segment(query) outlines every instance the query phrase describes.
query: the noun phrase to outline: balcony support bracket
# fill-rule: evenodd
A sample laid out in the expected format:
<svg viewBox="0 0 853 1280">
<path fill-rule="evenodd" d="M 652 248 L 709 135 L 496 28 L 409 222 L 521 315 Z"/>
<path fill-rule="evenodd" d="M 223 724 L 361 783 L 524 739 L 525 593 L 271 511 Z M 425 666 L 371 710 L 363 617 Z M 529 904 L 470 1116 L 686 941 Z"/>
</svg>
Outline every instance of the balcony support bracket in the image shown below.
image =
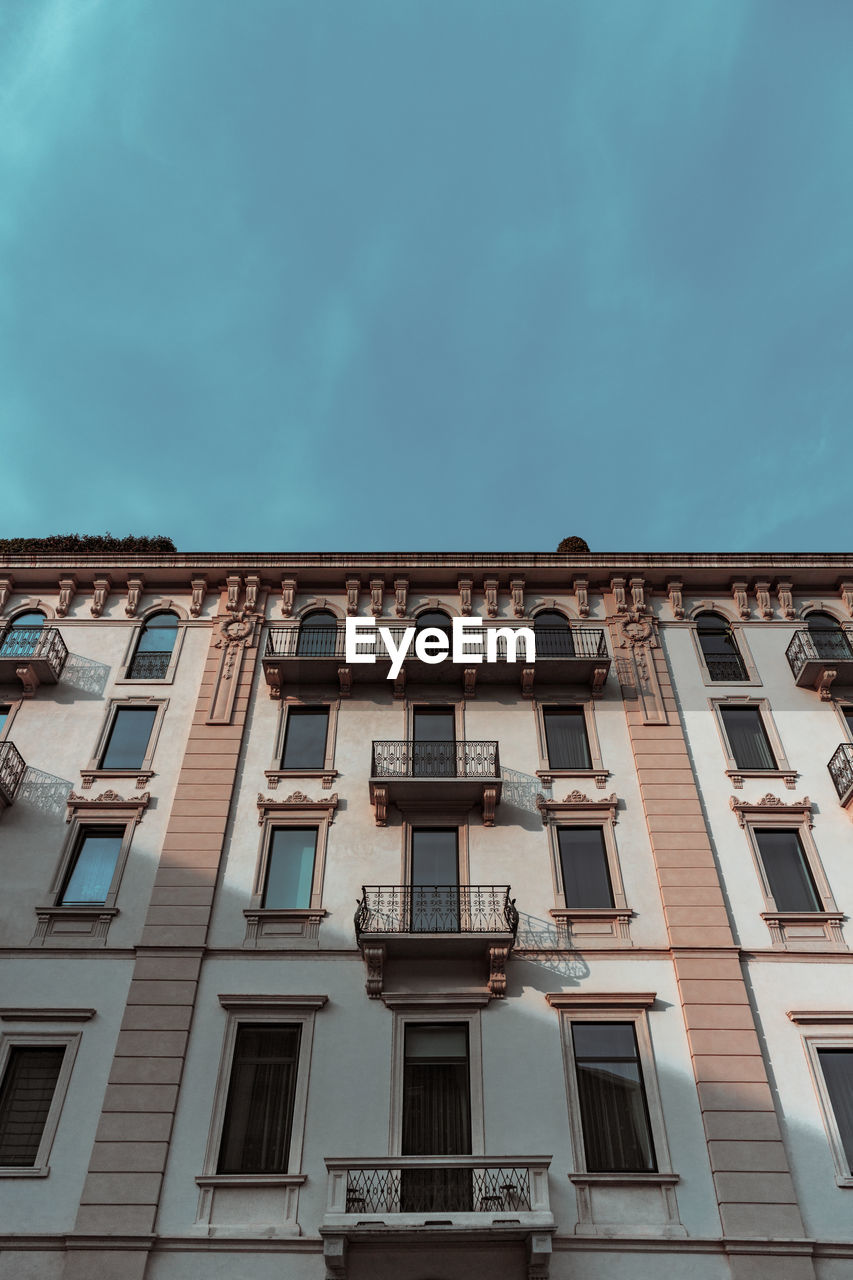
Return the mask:
<svg viewBox="0 0 853 1280">
<path fill-rule="evenodd" d="M 499 793 L 497 786 L 485 786 L 483 789 L 482 812 L 483 825 L 487 827 L 494 827 L 495 819 L 495 811 Z"/>
<path fill-rule="evenodd" d="M 387 826 L 387 820 L 389 796 L 389 789 L 387 785 L 374 783 L 371 786 L 371 798 L 374 805 L 376 826 L 381 827 Z"/>
<path fill-rule="evenodd" d="M 528 1263 L 527 1274 L 528 1280 L 548 1280 L 549 1274 L 552 1249 L 551 1234 L 546 1232 L 532 1232 L 528 1239 Z"/>
<path fill-rule="evenodd" d="M 505 998 L 507 985 L 506 968 L 511 949 L 509 946 L 489 946 L 489 955 L 490 973 L 488 983 L 489 991 L 494 998 Z"/>
<path fill-rule="evenodd" d="M 347 1244 L 347 1238 L 345 1234 L 324 1234 L 323 1245 L 324 1260 L 326 1271 L 326 1280 L 346 1280 L 347 1270 L 346 1256 Z"/>
<path fill-rule="evenodd" d="M 34 696 L 40 684 L 40 680 L 33 663 L 28 663 L 16 668 L 16 675 L 21 682 L 23 687 L 23 697 L 29 698 Z"/>
<path fill-rule="evenodd" d="M 837 677 L 837 671 L 834 669 L 824 669 L 820 675 L 817 682 L 817 688 L 821 701 L 832 701 L 832 693 L 830 687 Z"/>
<path fill-rule="evenodd" d="M 365 987 L 368 997 L 372 999 L 379 999 L 383 988 L 383 977 L 386 949 L 384 945 L 364 944 L 362 948 L 367 974 Z"/>
</svg>

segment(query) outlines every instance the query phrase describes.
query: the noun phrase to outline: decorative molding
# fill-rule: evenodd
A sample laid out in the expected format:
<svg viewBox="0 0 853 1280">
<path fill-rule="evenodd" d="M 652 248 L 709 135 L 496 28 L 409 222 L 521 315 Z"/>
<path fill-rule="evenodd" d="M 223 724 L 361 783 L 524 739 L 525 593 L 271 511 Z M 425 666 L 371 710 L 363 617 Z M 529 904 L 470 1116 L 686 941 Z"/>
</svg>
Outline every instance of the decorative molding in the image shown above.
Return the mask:
<svg viewBox="0 0 853 1280">
<path fill-rule="evenodd" d="M 352 668 L 348 666 L 340 665 L 337 670 L 340 693 L 342 697 L 350 697 L 352 692 Z"/>
<path fill-rule="evenodd" d="M 258 595 L 260 587 L 260 577 L 257 575 L 248 575 L 246 578 L 245 593 L 245 608 L 246 612 L 250 613 L 256 610 Z"/>
<path fill-rule="evenodd" d="M 644 614 L 647 610 L 645 599 L 645 586 L 644 579 L 640 577 L 632 577 L 630 580 L 630 585 L 632 601 L 632 611 L 639 614 Z"/>
<path fill-rule="evenodd" d="M 627 613 L 627 603 L 625 587 L 626 581 L 624 577 L 613 577 L 611 580 L 611 591 L 613 596 L 615 612 L 619 614 Z"/>
<path fill-rule="evenodd" d="M 382 992 L 383 978 L 386 949 L 384 945 L 371 943 L 372 944 L 362 944 L 362 952 L 367 972 L 365 987 L 368 997 L 372 999 L 379 999 Z"/>
<path fill-rule="evenodd" d="M 399 578 L 394 580 L 395 599 L 395 613 L 398 618 L 404 618 L 407 613 L 407 598 L 408 594 L 409 580 L 405 578 Z"/>
<path fill-rule="evenodd" d="M 14 578 L 10 575 L 0 578 L 0 614 L 4 611 L 9 598 L 14 588 Z"/>
<path fill-rule="evenodd" d="M 334 815 L 338 805 L 338 793 L 336 792 L 326 799 L 314 800 L 301 791 L 296 790 L 283 799 L 268 797 L 259 792 L 257 798 L 257 806 L 259 811 L 258 825 L 262 826 L 264 821 L 270 814 L 302 812 L 316 816 L 327 816 L 330 824 L 334 821 Z"/>
<path fill-rule="evenodd" d="M 226 584 L 227 598 L 226 607 L 228 611 L 236 613 L 238 609 L 240 592 L 242 583 L 239 575 L 230 575 L 226 577 Z"/>
<path fill-rule="evenodd" d="M 463 694 L 466 699 L 470 699 L 476 697 L 476 683 L 478 671 L 478 667 L 468 667 L 463 669 Z"/>
<path fill-rule="evenodd" d="M 254 993 L 232 994 L 218 993 L 218 999 L 223 1009 L 259 1009 L 257 1008 L 319 1010 L 328 1003 L 329 997 L 324 994 L 260 994 Z"/>
<path fill-rule="evenodd" d="M 111 579 L 107 575 L 94 579 L 93 588 L 93 599 L 90 609 L 91 615 L 95 618 L 101 617 L 111 588 Z"/>
<path fill-rule="evenodd" d="M 282 617 L 289 618 L 292 616 L 295 597 L 297 586 L 297 580 L 294 576 L 281 579 L 281 602 L 280 609 Z"/>
<path fill-rule="evenodd" d="M 667 583 L 667 591 L 670 605 L 674 618 L 679 619 L 683 619 L 685 615 L 682 593 L 684 584 L 680 581 L 672 580 Z"/>
<path fill-rule="evenodd" d="M 834 699 L 831 690 L 831 686 L 837 677 L 837 669 L 826 668 L 820 673 L 815 687 L 818 691 L 820 700 L 830 702 Z"/>
<path fill-rule="evenodd" d="M 327 770 L 323 769 L 301 770 L 265 770 L 265 775 L 269 789 L 277 789 L 280 782 L 298 775 L 300 778 L 311 777 L 319 779 L 323 789 L 330 789 L 332 784 L 338 773 L 337 769 L 332 768 Z"/>
<path fill-rule="evenodd" d="M 96 1008 L 63 1008 L 54 1006 L 41 1008 L 27 1007 L 12 1007 L 0 1008 L 0 1020 L 5 1021 L 25 1022 L 70 1021 L 79 1022 L 91 1020 L 96 1014 Z"/>
<path fill-rule="evenodd" d="M 207 588 L 207 581 L 206 577 L 200 576 L 191 578 L 191 596 L 190 613 L 192 617 L 197 618 L 201 612 Z"/>
<path fill-rule="evenodd" d="M 483 825 L 487 827 L 493 827 L 495 822 L 495 812 L 496 806 L 499 796 L 499 788 L 495 785 L 487 785 L 483 787 L 482 800 L 482 817 Z"/>
<path fill-rule="evenodd" d="M 218 634 L 211 647 L 222 649 L 222 655 L 214 683 L 207 719 L 209 723 L 230 724 L 244 652 L 255 644 L 257 624 L 262 620 L 259 614 L 235 607 L 227 616 L 219 618 L 217 626 Z M 229 598 L 231 598 L 233 579 L 229 578 Z"/>
<path fill-rule="evenodd" d="M 375 825 L 379 827 L 383 827 L 387 826 L 387 821 L 389 798 L 389 789 L 387 784 L 374 783 L 372 787 L 372 801 L 374 806 L 375 816 Z"/>
<path fill-rule="evenodd" d="M 66 617 L 77 587 L 77 578 L 73 575 L 63 577 L 59 579 L 59 595 L 56 610 L 56 617 Z"/>
<path fill-rule="evenodd" d="M 627 907 L 614 907 L 605 908 L 588 908 L 558 907 L 549 909 L 549 914 L 557 923 L 558 935 L 562 934 L 562 945 L 571 949 L 614 945 L 631 946 L 630 924 L 635 912 Z"/>
<path fill-rule="evenodd" d="M 793 597 L 792 593 L 793 585 L 791 581 L 778 581 L 776 586 L 778 603 L 783 617 L 787 620 L 793 620 L 796 616 L 793 601 Z"/>
<path fill-rule="evenodd" d="M 492 996 L 496 998 L 504 998 L 506 994 L 507 983 L 506 970 L 507 962 L 512 948 L 508 945 L 491 945 L 489 949 L 489 970 L 488 987 Z"/>
<path fill-rule="evenodd" d="M 381 991 L 380 996 L 387 1008 L 398 1010 L 419 1010 L 429 1006 L 442 1010 L 446 1007 L 459 1008 L 482 1008 L 488 1005 L 492 994 L 479 990 L 443 990 L 428 992 L 393 992 Z"/>
<path fill-rule="evenodd" d="M 823 950 L 847 950 L 841 928 L 845 917 L 842 911 L 819 911 L 795 912 L 780 910 L 769 910 L 761 913 L 770 933 L 772 946 L 777 949 L 798 950 L 804 947 Z"/>
<path fill-rule="evenodd" d="M 514 616 L 521 619 L 525 614 L 525 578 L 510 579 L 510 589 Z"/>
<path fill-rule="evenodd" d="M 770 582 L 766 580 L 755 581 L 754 589 L 758 611 L 762 619 L 767 620 L 772 618 L 773 612 L 770 594 Z"/>
<path fill-rule="evenodd" d="M 484 579 L 483 587 L 487 616 L 491 618 L 497 617 L 498 611 L 498 598 L 499 580 L 495 578 Z"/>
<path fill-rule="evenodd" d="M 61 904 L 50 906 L 40 906 L 36 908 L 36 927 L 30 944 L 44 946 L 49 938 L 61 945 L 81 946 L 93 942 L 105 946 L 111 922 L 119 913 L 117 908 L 96 904 L 91 905 L 81 904 L 70 906 Z"/>
<path fill-rule="evenodd" d="M 125 812 L 134 816 L 134 823 L 139 824 L 150 801 L 150 793 L 147 791 L 136 797 L 125 798 L 113 790 L 109 789 L 94 797 L 85 797 L 72 790 L 66 799 L 66 824 L 74 817 L 79 817 L 88 813 Z"/>
<path fill-rule="evenodd" d="M 608 816 L 615 825 L 619 801 L 616 793 L 597 799 L 592 799 L 578 790 L 569 793 L 562 801 L 546 798 L 542 792 L 537 795 L 535 802 L 543 824 L 547 826 L 549 819 L 557 819 L 570 813 L 585 812 Z"/>
<path fill-rule="evenodd" d="M 616 660 L 620 681 L 626 689 L 635 689 L 641 703 L 645 724 L 667 724 L 668 720 L 655 662 L 650 650 L 659 647 L 653 620 L 632 610 L 624 615 L 610 620 L 613 637 L 614 649 L 628 650 L 625 656 Z M 602 679 L 595 670 L 594 690 L 600 679 L 602 686 L 607 672 Z"/>
<path fill-rule="evenodd" d="M 853 1009 L 843 1010 L 811 1009 L 807 1010 L 789 1010 L 786 1015 L 791 1021 L 799 1025 L 842 1025 L 850 1027 L 853 1031 Z"/>
<path fill-rule="evenodd" d="M 384 579 L 380 578 L 374 578 L 370 580 L 371 612 L 375 617 L 381 616 L 383 612 L 385 584 Z"/>
<path fill-rule="evenodd" d="M 573 584 L 573 590 L 576 598 L 578 614 L 580 618 L 585 618 L 589 616 L 588 581 L 586 578 L 575 578 Z"/>
<path fill-rule="evenodd" d="M 762 770 L 752 771 L 748 770 L 728 769 L 724 771 L 735 789 L 742 789 L 745 778 L 756 777 L 765 777 L 768 771 Z M 796 771 L 786 771 L 778 770 L 772 772 L 772 776 L 780 779 L 788 789 L 793 790 L 799 775 Z"/>
<path fill-rule="evenodd" d="M 743 828 L 747 821 L 771 814 L 783 814 L 806 819 L 809 827 L 813 826 L 811 801 L 807 795 L 800 800 L 787 803 L 767 792 L 758 802 L 742 801 L 733 796 L 730 797 L 730 808 L 738 816 L 739 825 Z"/>
<path fill-rule="evenodd" d="M 585 992 L 581 993 L 564 991 L 546 993 L 545 998 L 550 1007 L 563 1011 L 582 1013 L 591 1008 L 618 1008 L 635 1010 L 652 1008 L 656 999 L 656 992 L 603 992 L 599 993 Z M 655 1173 L 654 1178 L 662 1176 Z"/>
<path fill-rule="evenodd" d="M 731 583 L 731 591 L 737 612 L 741 619 L 747 619 L 750 615 L 750 610 L 747 592 L 747 583 L 740 581 Z"/>
<path fill-rule="evenodd" d="M 140 574 L 127 578 L 127 598 L 124 611 L 126 616 L 130 618 L 136 617 L 141 597 L 145 582 L 144 576 Z"/>
<path fill-rule="evenodd" d="M 358 613 L 359 598 L 361 587 L 361 582 L 359 577 L 347 577 L 345 579 L 346 613 L 349 616 L 354 616 Z"/>
<path fill-rule="evenodd" d="M 81 782 L 83 789 L 90 789 L 96 778 L 127 777 L 128 771 L 113 770 L 107 769 L 103 770 L 99 769 L 81 773 Z M 135 787 L 140 789 L 146 786 L 154 775 L 153 770 L 139 771 L 135 776 Z"/>
<path fill-rule="evenodd" d="M 473 579 L 469 578 L 460 578 L 458 581 L 458 589 L 460 601 L 460 612 L 462 616 L 467 616 L 471 615 L 472 609 L 472 599 Z"/>
<path fill-rule="evenodd" d="M 842 582 L 839 588 L 839 592 L 842 603 L 849 615 L 853 616 L 853 582 Z"/>
<path fill-rule="evenodd" d="M 608 674 L 608 667 L 596 666 L 593 671 L 591 687 L 591 694 L 593 698 L 599 697 L 605 686 Z"/>
</svg>

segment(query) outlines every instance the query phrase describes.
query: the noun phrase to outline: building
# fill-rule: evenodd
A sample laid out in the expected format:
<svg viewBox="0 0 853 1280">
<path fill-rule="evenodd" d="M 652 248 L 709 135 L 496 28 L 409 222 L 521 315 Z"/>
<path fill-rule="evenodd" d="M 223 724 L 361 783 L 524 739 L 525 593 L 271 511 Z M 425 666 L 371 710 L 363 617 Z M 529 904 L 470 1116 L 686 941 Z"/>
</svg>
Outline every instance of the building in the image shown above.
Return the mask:
<svg viewBox="0 0 853 1280">
<path fill-rule="evenodd" d="M 848 1280 L 853 1272 L 853 856 L 853 557 L 824 555 L 307 554 L 166 556 L 114 561 L 23 556 L 0 567 L 0 854 L 4 875 L 0 1012 L 0 1280 L 380 1280 L 402 1278 L 709 1280 Z M 492 662 L 438 660 L 449 619 L 534 631 L 536 661 L 512 633 L 496 636 Z M 347 658 L 346 619 L 377 620 L 398 649 L 408 627 L 440 629 L 393 665 L 384 648 Z"/>
</svg>

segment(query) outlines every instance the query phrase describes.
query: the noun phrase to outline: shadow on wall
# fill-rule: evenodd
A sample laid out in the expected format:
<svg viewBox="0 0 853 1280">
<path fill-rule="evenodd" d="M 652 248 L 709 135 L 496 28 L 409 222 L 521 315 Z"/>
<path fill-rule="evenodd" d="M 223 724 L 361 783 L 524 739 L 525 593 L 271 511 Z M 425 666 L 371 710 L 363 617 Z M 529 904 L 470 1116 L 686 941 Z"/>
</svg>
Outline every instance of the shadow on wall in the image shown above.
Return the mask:
<svg viewBox="0 0 853 1280">
<path fill-rule="evenodd" d="M 536 798 L 543 790 L 543 784 L 539 778 L 502 765 L 501 769 L 502 787 L 500 808 L 508 807 L 517 811 L 510 819 L 526 829 L 535 829 L 541 826 L 541 819 L 536 806 Z"/>
<path fill-rule="evenodd" d="M 45 813 L 64 817 L 66 800 L 73 786 L 72 782 L 29 766 L 24 771 L 16 799 L 16 804 L 27 804 Z"/>
<path fill-rule="evenodd" d="M 519 956 L 518 960 L 546 973 L 554 974 L 572 985 L 578 984 L 590 975 L 589 965 L 577 951 L 569 949 L 561 938 L 553 921 L 547 921 L 520 911 L 516 942 L 517 950 L 546 950 L 553 953 L 543 957 Z M 545 991 L 547 987 L 539 988 L 536 982 L 529 984 Z"/>
<path fill-rule="evenodd" d="M 110 674 L 110 666 L 80 655 L 69 653 L 60 681 L 53 696 L 57 702 L 77 701 L 80 695 L 100 698 L 103 694 Z"/>
</svg>

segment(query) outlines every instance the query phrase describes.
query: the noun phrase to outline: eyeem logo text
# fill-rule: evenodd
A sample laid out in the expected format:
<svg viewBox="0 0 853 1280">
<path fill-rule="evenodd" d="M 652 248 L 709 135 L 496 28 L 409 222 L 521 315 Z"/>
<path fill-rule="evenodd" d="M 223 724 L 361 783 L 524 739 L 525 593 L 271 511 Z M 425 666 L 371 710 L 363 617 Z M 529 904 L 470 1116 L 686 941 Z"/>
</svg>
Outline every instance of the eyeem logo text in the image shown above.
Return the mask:
<svg viewBox="0 0 853 1280">
<path fill-rule="evenodd" d="M 345 654 L 347 663 L 375 663 L 381 654 L 376 642 L 380 640 L 391 663 L 387 679 L 396 679 L 413 645 L 416 657 L 426 664 L 437 664 L 451 657 L 453 662 L 462 664 L 493 663 L 498 661 L 517 662 L 518 645 L 523 642 L 524 655 L 521 661 L 534 664 L 536 657 L 535 635 L 531 628 L 491 627 L 482 631 L 482 618 L 452 618 L 452 637 L 444 630 L 429 626 L 418 631 L 415 626 L 406 626 L 397 642 L 391 628 L 377 625 L 376 619 L 346 617 L 345 627 Z M 499 645 L 506 650 L 498 656 Z"/>
</svg>

